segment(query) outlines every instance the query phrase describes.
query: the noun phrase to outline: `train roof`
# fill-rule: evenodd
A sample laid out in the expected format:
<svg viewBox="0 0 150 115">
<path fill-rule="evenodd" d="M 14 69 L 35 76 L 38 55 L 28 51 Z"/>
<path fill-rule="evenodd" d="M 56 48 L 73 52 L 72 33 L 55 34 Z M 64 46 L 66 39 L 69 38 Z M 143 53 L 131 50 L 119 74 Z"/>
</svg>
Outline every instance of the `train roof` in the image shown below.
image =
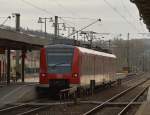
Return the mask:
<svg viewBox="0 0 150 115">
<path fill-rule="evenodd" d="M 69 45 L 59 44 L 55 44 L 53 45 L 48 45 L 44 47 L 47 48 L 53 48 L 51 47 L 56 48 L 54 47 L 59 48 L 74 48 L 76 46 Z"/>
<path fill-rule="evenodd" d="M 107 53 L 94 50 L 81 47 L 69 45 L 60 44 L 56 44 L 54 45 L 48 45 L 44 47 L 47 48 L 53 48 L 51 47 L 55 48 L 53 47 L 60 48 L 78 48 L 81 52 L 86 53 L 97 55 L 103 56 L 106 57 L 116 58 L 116 56 L 112 54 Z"/>
<path fill-rule="evenodd" d="M 116 56 L 112 54 L 107 53 L 94 50 L 81 47 L 77 47 L 81 52 L 85 53 L 89 53 L 94 55 L 98 55 L 106 57 L 116 58 Z"/>
</svg>

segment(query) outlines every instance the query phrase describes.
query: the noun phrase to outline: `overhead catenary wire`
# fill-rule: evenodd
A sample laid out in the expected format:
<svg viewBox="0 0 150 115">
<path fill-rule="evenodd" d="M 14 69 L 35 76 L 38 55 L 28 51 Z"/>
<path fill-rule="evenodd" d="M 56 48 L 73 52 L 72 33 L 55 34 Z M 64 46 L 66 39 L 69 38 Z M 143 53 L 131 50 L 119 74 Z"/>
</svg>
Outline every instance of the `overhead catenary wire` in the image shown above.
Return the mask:
<svg viewBox="0 0 150 115">
<path fill-rule="evenodd" d="M 34 4 L 32 4 L 32 3 L 25 0 L 23 0 L 21 1 L 28 5 L 36 9 L 46 13 L 49 14 L 53 15 L 54 16 L 56 15 L 52 12 L 49 12 L 49 11 Z M 65 19 L 64 19 L 60 17 L 58 18 L 60 19 L 67 25 L 71 27 L 73 26 L 69 24 L 67 23 L 66 23 Z"/>
<path fill-rule="evenodd" d="M 135 20 L 135 16 L 132 15 L 132 14 L 128 9 L 124 3 L 124 2 L 125 1 L 121 0 L 121 3 L 124 9 L 124 11 L 125 9 L 128 14 L 133 20 L 134 22 Z M 141 28 L 145 28 L 144 27 L 140 20 L 138 20 L 139 25 L 140 23 Z"/>
<path fill-rule="evenodd" d="M 72 19 L 79 20 L 95 20 L 96 18 L 83 17 L 78 17 L 80 18 L 76 17 L 61 17 L 64 18 Z"/>
<path fill-rule="evenodd" d="M 5 17 L 6 18 L 2 23 L 1 25 L 0 23 L 0 27 L 4 26 L 4 25 L 8 20 L 9 19 L 12 17 L 8 16 L 7 18 Z M 4 18 L 3 16 L 2 18 Z"/>
<path fill-rule="evenodd" d="M 55 13 L 49 11 L 34 4 L 25 0 L 21 0 L 21 1 L 30 6 L 34 7 L 34 8 L 46 13 L 51 14 L 53 16 L 55 16 Z"/>
<path fill-rule="evenodd" d="M 64 19 L 65 18 L 74 19 L 78 20 L 76 19 L 81 20 L 96 20 L 96 18 L 82 17 L 75 12 L 67 8 L 59 2 L 57 1 L 59 0 L 53 0 L 58 6 L 59 7 L 70 13 L 71 13 L 72 16 L 76 16 L 75 15 L 79 17 L 60 17 Z"/>
<path fill-rule="evenodd" d="M 64 19 L 63 17 L 59 17 L 59 19 L 60 19 L 64 22 L 69 26 L 75 26 L 77 25 L 73 22 L 72 22 L 69 20 Z M 71 23 L 73 25 L 70 25 Z M 68 23 L 66 23 L 67 21 Z M 70 24 L 68 24 L 69 22 Z"/>
<path fill-rule="evenodd" d="M 51 12 L 50 11 L 40 7 L 32 3 L 25 0 L 20 0 L 23 2 L 28 5 L 32 7 L 45 13 L 50 14 L 53 16 L 56 16 L 55 13 Z M 68 26 L 72 26 L 70 24 L 66 23 L 66 22 L 63 18 L 59 17 L 59 18 L 65 22 Z"/>
<path fill-rule="evenodd" d="M 28 5 L 34 8 L 39 10 L 48 14 L 53 14 L 51 15 L 55 16 L 55 13 L 51 12 L 49 12 L 49 11 L 34 4 L 25 0 L 23 0 L 21 1 Z M 66 22 L 66 21 L 63 17 L 59 17 L 59 19 L 60 19 L 64 22 L 65 22 L 65 24 L 71 27 L 73 27 L 73 26 L 67 23 Z M 75 30 L 75 33 L 70 34 L 68 37 L 74 35 L 76 32 L 81 31 L 86 28 L 83 28 L 79 30 Z M 93 25 L 91 24 L 86 27 L 87 28 L 89 26 Z M 75 23 L 74 26 L 76 26 Z M 81 18 L 80 17 L 80 19 L 81 19 Z M 82 19 L 83 19 L 83 18 L 82 17 Z M 86 19 L 87 19 L 87 18 L 86 17 Z M 68 22 L 69 21 L 67 21 L 67 22 Z"/>
<path fill-rule="evenodd" d="M 70 18 L 70 19 L 80 19 L 80 20 L 96 20 L 96 18 L 95 19 L 93 18 L 93 19 L 92 18 L 87 18 L 87 17 L 80 17 L 80 15 L 78 15 L 77 13 L 65 7 L 64 7 L 64 5 L 62 5 L 60 2 L 58 2 L 58 0 L 53 0 L 58 6 L 59 7 L 72 14 L 72 16 L 76 15 L 76 16 L 78 16 L 78 18 L 77 17 L 64 17 L 64 16 L 59 17 L 60 19 L 63 20 L 68 26 L 72 27 L 72 25 L 70 25 L 70 24 L 73 24 L 73 26 L 76 26 L 76 24 L 70 21 L 67 20 L 65 18 Z M 68 23 L 66 23 L 67 21 Z M 68 24 L 69 22 L 70 24 Z"/>
<path fill-rule="evenodd" d="M 68 37 L 69 37 L 77 33 L 78 32 L 80 32 L 85 29 L 98 22 L 99 21 L 101 21 L 101 19 L 99 19 L 95 21 L 86 26 L 82 28 L 77 31 L 76 31 L 73 33 L 67 36 Z"/>
<path fill-rule="evenodd" d="M 77 27 L 76 23 L 71 22 L 68 20 L 65 19 L 73 19 L 78 20 L 76 19 L 84 21 L 85 23 L 85 20 L 88 21 L 88 24 L 90 20 L 90 22 L 93 21 L 97 20 L 97 18 L 93 18 L 83 17 L 79 18 L 81 17 L 78 18 L 74 17 L 60 17 L 64 22 L 67 21 L 69 23 L 73 24 L 75 28 L 76 27 Z M 77 29 L 76 30 L 75 32 L 80 32 L 79 31 L 81 30 Z M 68 26 L 73 27 L 71 25 Z M 71 34 L 75 33 L 74 32 L 72 33 Z M 69 35 L 71 36 L 73 35 Z M 67 23 L 67 25 L 68 25 L 68 24 Z"/>
<path fill-rule="evenodd" d="M 132 17 L 134 21 L 134 16 L 132 14 L 128 9 L 124 3 L 124 1 L 122 0 L 120 1 L 124 9 L 128 14 L 128 15 Z"/>
<path fill-rule="evenodd" d="M 61 19 L 67 26 L 72 27 L 76 27 L 76 24 L 67 20 L 66 20 L 61 17 L 58 18 Z M 70 23 L 70 24 L 69 25 L 69 23 Z M 70 25 L 71 24 L 73 25 Z"/>
<path fill-rule="evenodd" d="M 50 11 L 40 7 L 32 3 L 25 0 L 21 0 L 21 1 L 30 6 L 36 9 L 46 13 L 48 14 L 52 14 L 50 15 L 55 16 L 56 14 L 52 12 L 50 12 Z M 74 22 L 70 22 L 68 21 L 66 22 L 67 21 L 63 18 L 70 18 L 74 19 L 72 18 L 76 19 L 73 17 L 65 17 L 62 16 L 58 18 L 61 19 L 63 21 L 69 26 L 75 26 L 77 25 L 72 23 Z M 91 19 L 92 20 L 92 18 L 82 17 L 77 18 L 80 19 Z M 72 25 L 68 24 L 67 22 L 74 24 Z M 94 20 L 97 18 L 94 19 L 93 17 L 93 21 Z M 61 5 L 61 7 L 62 7 L 62 6 Z"/>
<path fill-rule="evenodd" d="M 3 19 L 8 17 L 0 17 L 0 19 Z"/>
<path fill-rule="evenodd" d="M 34 8 L 41 11 L 46 13 L 50 15 L 51 13 L 52 16 L 56 16 L 54 12 L 50 12 L 49 10 L 42 8 L 41 7 L 34 4 L 33 3 L 26 0 L 20 0 L 23 2 L 28 5 L 29 5 Z M 125 17 L 115 8 L 110 4 L 110 6 L 108 7 L 110 7 L 118 14 L 127 22 L 130 26 L 139 32 L 139 30 L 134 26 L 132 26 L 134 25 L 125 18 L 127 17 Z M 71 22 L 70 21 L 71 24 L 67 23 L 69 22 L 65 20 L 65 17 L 61 16 L 60 18 L 64 23 L 65 21 L 65 24 L 72 27 L 72 24 L 74 25 L 73 26 L 77 27 L 77 26 Z M 105 0 L 104 0 L 104 1 L 108 2 Z M 80 18 L 79 16 L 80 20 L 82 17 Z M 108 5 L 108 4 L 107 3 L 107 5 Z M 72 18 L 73 18 L 73 17 L 72 16 Z"/>
<path fill-rule="evenodd" d="M 59 2 L 56 0 L 54 0 L 57 5 L 62 8 L 68 12 L 70 12 L 73 16 L 76 15 L 78 16 L 78 18 L 76 17 L 60 17 L 60 19 L 62 19 L 67 25 L 71 27 L 72 25 L 71 25 L 67 23 L 66 22 L 66 21 L 72 24 L 73 24 L 73 26 L 76 26 L 76 24 L 72 22 L 65 19 L 66 18 L 74 19 L 78 20 L 76 19 L 85 20 L 96 20 L 96 18 L 94 19 L 93 17 L 93 19 L 85 17 L 81 17 L 76 13 L 72 11 L 69 9 L 69 10 L 65 7 Z"/>
<path fill-rule="evenodd" d="M 51 12 L 50 12 L 47 10 L 36 5 L 31 3 L 32 2 L 29 2 L 25 0 L 21 0 L 21 1 L 30 6 L 36 9 L 46 13 L 49 14 L 53 15 L 51 16 L 56 16 L 55 13 Z M 59 17 L 59 19 L 60 19 L 67 25 L 72 27 L 72 25 L 68 24 L 63 18 Z"/>
<path fill-rule="evenodd" d="M 123 15 L 115 8 L 106 0 L 102 0 L 115 12 L 128 24 L 130 25 L 128 26 L 132 26 L 131 27 L 139 32 L 139 30 L 129 21 L 128 20 L 124 15 Z"/>
<path fill-rule="evenodd" d="M 75 15 L 79 17 L 80 17 L 77 13 L 65 7 L 64 8 L 64 4 L 63 6 L 60 2 L 57 1 L 59 0 L 53 0 L 57 5 L 59 7 L 70 13 L 73 17 Z"/>
</svg>

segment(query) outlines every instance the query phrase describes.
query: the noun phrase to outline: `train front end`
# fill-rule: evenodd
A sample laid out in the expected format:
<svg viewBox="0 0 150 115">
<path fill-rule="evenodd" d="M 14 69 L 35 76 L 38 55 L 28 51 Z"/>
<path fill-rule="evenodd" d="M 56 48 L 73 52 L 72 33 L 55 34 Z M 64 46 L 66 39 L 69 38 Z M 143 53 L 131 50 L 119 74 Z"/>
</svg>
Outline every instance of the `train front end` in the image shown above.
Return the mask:
<svg viewBox="0 0 150 115">
<path fill-rule="evenodd" d="M 72 46 L 62 45 L 51 45 L 42 49 L 41 50 L 40 70 L 40 87 L 47 88 L 55 92 L 59 91 L 63 89 L 70 88 L 70 87 L 78 85 L 80 83 L 79 72 L 79 58 L 78 60 L 79 54 L 78 49 Z"/>
</svg>

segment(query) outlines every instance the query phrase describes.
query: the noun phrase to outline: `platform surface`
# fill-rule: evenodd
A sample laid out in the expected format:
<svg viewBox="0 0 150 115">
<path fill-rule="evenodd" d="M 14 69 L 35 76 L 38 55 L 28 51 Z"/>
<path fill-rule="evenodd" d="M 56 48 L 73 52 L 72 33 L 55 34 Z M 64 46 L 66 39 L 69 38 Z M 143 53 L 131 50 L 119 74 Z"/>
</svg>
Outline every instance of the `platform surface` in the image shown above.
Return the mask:
<svg viewBox="0 0 150 115">
<path fill-rule="evenodd" d="M 139 109 L 136 113 L 135 115 L 150 115 L 150 87 L 148 90 L 147 98 L 146 102 L 145 102 L 141 105 Z"/>
<path fill-rule="evenodd" d="M 139 109 L 136 113 L 135 115 L 150 115 L 150 102 L 146 102 L 142 104 Z"/>
<path fill-rule="evenodd" d="M 8 104 L 18 102 L 34 100 L 36 97 L 36 88 L 37 84 L 35 83 L 23 83 L 25 84 L 21 83 L 23 84 L 15 84 L 5 85 L 0 87 L 0 107 L 5 106 L 3 105 Z"/>
</svg>

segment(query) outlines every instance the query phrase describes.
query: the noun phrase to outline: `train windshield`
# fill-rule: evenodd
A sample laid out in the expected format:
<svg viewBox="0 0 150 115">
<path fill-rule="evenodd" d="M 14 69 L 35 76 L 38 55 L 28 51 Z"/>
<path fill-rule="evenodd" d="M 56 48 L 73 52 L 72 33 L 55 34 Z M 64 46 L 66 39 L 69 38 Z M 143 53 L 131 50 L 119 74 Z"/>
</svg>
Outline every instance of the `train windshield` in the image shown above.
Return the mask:
<svg viewBox="0 0 150 115">
<path fill-rule="evenodd" d="M 72 49 L 67 50 L 69 49 L 52 49 L 54 50 L 50 49 L 52 50 L 47 50 L 47 59 L 48 69 L 48 73 L 67 73 L 71 72 L 72 65 L 73 55 L 73 49 L 71 50 Z"/>
</svg>

